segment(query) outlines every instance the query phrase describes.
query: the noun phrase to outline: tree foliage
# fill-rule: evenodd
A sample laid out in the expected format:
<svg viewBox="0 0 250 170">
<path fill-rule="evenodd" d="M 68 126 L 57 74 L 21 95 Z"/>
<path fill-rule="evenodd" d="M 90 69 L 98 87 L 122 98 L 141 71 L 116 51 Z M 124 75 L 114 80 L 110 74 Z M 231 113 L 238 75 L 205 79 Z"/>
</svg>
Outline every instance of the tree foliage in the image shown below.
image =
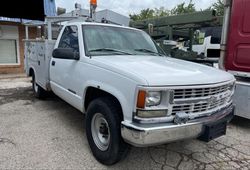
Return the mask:
<svg viewBox="0 0 250 170">
<path fill-rule="evenodd" d="M 135 21 L 137 20 L 141 20 L 145 19 L 158 17 L 165 16 L 169 16 L 170 14 L 170 10 L 165 9 L 164 7 L 160 7 L 160 8 L 151 9 L 149 8 L 141 10 L 139 14 L 131 14 L 129 15 L 131 19 Z"/>
<path fill-rule="evenodd" d="M 136 21 L 137 20 L 141 20 L 151 18 L 155 17 L 154 16 L 155 11 L 152 9 L 147 8 L 147 9 L 140 10 L 142 11 L 138 14 L 134 14 L 130 15 L 132 14 L 129 15 L 132 20 Z"/>
<path fill-rule="evenodd" d="M 170 10 L 165 9 L 164 7 L 159 7 L 161 8 L 155 8 L 154 11 L 154 17 L 156 17 L 169 16 L 170 14 Z"/>
<path fill-rule="evenodd" d="M 211 10 L 212 9 L 216 10 L 216 14 L 219 16 L 223 16 L 224 14 L 224 5 L 223 0 L 217 0 L 217 2 L 212 4 Z"/>
<path fill-rule="evenodd" d="M 183 14 L 187 13 L 191 13 L 196 11 L 195 8 L 194 3 L 192 3 L 192 0 L 190 0 L 188 4 L 186 6 L 185 2 L 182 3 L 177 5 L 177 6 L 170 10 L 166 9 L 163 7 L 152 9 L 149 8 L 141 10 L 139 14 L 131 14 L 129 15 L 131 19 L 135 21 L 137 20 L 141 20 L 151 18 L 166 16 L 175 15 Z"/>
<path fill-rule="evenodd" d="M 163 7 L 152 9 L 149 8 L 141 10 L 139 14 L 131 14 L 129 15 L 131 19 L 135 21 L 140 20 L 144 20 L 144 19 L 160 17 L 164 16 L 177 15 L 183 14 L 196 12 L 195 5 L 193 2 L 193 0 L 190 0 L 188 4 L 187 4 L 184 2 L 177 5 L 172 9 L 170 10 L 166 9 Z M 217 0 L 217 2 L 213 3 L 212 6 L 211 6 L 204 10 L 216 10 L 217 15 L 219 16 L 223 16 L 224 14 L 224 5 L 223 0 Z"/>
<path fill-rule="evenodd" d="M 177 15 L 181 14 L 192 13 L 196 11 L 195 7 L 194 5 L 196 4 L 192 3 L 192 0 L 190 0 L 188 5 L 186 6 L 185 2 L 184 2 L 180 4 L 179 4 L 171 10 L 171 15 Z"/>
</svg>

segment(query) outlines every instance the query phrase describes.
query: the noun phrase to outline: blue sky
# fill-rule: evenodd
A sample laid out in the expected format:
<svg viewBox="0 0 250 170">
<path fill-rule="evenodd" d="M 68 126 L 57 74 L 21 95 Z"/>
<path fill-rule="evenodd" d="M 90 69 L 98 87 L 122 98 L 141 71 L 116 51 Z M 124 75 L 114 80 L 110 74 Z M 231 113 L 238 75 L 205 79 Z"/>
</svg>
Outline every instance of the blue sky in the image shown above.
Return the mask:
<svg viewBox="0 0 250 170">
<path fill-rule="evenodd" d="M 141 9 L 152 8 L 158 8 L 163 6 L 164 7 L 168 9 L 172 9 L 174 7 L 178 4 L 184 2 L 189 2 L 189 0 L 97 0 L 98 4 L 98 9 L 96 10 L 109 9 L 119 13 L 127 16 L 131 13 L 138 13 Z M 84 8 L 89 8 L 89 0 L 56 0 L 56 5 L 60 7 L 66 8 L 68 12 L 74 9 L 74 5 L 76 2 L 81 4 L 83 9 Z M 196 9 L 204 9 L 210 6 L 213 3 L 217 1 L 215 0 L 192 0 L 195 4 Z"/>
</svg>

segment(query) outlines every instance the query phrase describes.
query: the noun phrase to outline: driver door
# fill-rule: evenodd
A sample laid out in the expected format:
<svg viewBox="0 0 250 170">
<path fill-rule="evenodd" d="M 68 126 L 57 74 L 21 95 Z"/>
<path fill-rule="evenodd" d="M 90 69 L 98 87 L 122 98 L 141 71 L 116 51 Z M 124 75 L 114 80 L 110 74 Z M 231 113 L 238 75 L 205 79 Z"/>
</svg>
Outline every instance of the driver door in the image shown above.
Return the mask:
<svg viewBox="0 0 250 170">
<path fill-rule="evenodd" d="M 50 68 L 50 81 L 51 87 L 54 93 L 72 105 L 79 109 L 81 108 L 81 98 L 78 93 L 77 90 L 77 70 L 79 63 L 80 65 L 79 60 L 71 59 L 53 58 L 51 59 Z M 77 52 L 80 52 L 79 47 L 78 28 L 75 24 L 71 26 L 66 26 L 61 36 L 61 38 L 56 48 L 70 48 Z"/>
</svg>

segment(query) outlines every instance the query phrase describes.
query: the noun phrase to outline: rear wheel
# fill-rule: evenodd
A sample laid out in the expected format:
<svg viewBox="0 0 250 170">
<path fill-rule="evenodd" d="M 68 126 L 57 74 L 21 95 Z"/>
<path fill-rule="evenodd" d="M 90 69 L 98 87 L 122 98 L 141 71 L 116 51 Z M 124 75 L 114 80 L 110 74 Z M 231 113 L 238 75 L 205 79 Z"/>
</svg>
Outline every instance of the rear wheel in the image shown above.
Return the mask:
<svg viewBox="0 0 250 170">
<path fill-rule="evenodd" d="M 87 110 L 86 121 L 86 132 L 89 144 L 93 154 L 96 159 L 103 164 L 110 165 L 114 164 L 119 161 L 126 156 L 129 149 L 129 146 L 123 140 L 121 136 L 121 129 L 122 113 L 120 108 L 115 101 L 108 97 L 104 97 L 93 100 L 90 104 Z"/>
<path fill-rule="evenodd" d="M 46 95 L 46 91 L 36 83 L 36 78 L 34 73 L 32 76 L 32 86 L 35 96 L 40 99 L 44 98 Z"/>
</svg>

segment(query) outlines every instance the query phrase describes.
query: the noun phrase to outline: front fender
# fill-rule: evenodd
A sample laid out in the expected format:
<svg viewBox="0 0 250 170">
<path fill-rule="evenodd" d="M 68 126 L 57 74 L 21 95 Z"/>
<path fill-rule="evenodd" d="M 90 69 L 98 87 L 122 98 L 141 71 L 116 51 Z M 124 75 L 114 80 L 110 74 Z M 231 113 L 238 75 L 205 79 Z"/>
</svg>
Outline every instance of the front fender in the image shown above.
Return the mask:
<svg viewBox="0 0 250 170">
<path fill-rule="evenodd" d="M 123 92 L 120 91 L 120 90 L 115 87 L 110 85 L 111 84 L 106 84 L 102 82 L 94 81 L 95 80 L 91 81 L 87 81 L 83 95 L 83 99 L 85 99 L 87 89 L 89 88 L 87 87 L 92 87 L 97 88 L 106 92 L 112 95 L 119 101 L 122 108 L 122 112 L 123 112 L 124 119 L 128 119 L 130 117 L 127 115 L 132 114 L 130 111 L 129 103 L 126 99 L 126 97 Z M 86 110 L 86 109 L 83 104 L 83 112 L 87 111 Z"/>
</svg>

